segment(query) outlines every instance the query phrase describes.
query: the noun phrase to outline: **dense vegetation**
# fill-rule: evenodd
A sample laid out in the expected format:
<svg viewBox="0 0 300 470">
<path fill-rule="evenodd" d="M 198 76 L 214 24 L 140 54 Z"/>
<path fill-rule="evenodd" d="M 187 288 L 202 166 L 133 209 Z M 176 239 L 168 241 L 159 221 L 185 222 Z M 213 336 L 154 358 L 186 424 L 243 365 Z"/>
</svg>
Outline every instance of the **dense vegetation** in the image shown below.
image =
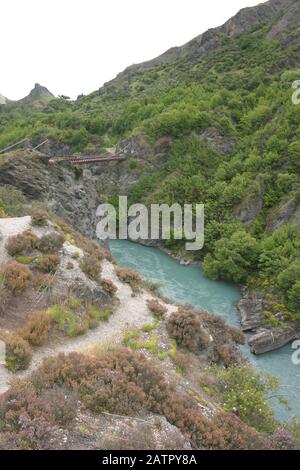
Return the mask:
<svg viewBox="0 0 300 470">
<path fill-rule="evenodd" d="M 282 428 L 276 429 L 269 414 L 266 418 L 271 427 L 265 432 L 255 431 L 256 420 L 256 409 L 252 406 L 246 416 L 250 426 L 233 414 L 220 411 L 210 419 L 203 414 L 195 398 L 176 392 L 173 386 L 167 383 L 160 371 L 141 354 L 124 349 L 106 353 L 91 357 L 76 353 L 46 359 L 41 367 L 27 379 L 18 382 L 0 398 L 0 448 L 38 449 L 49 448 L 61 428 L 73 429 L 78 408 L 84 406 L 94 414 L 108 412 L 131 416 L 142 415 L 146 412 L 165 416 L 169 422 L 177 426 L 183 434 L 191 443 L 193 448 L 204 449 L 272 449 L 277 448 L 294 449 L 298 448 L 297 443 L 290 432 Z M 260 405 L 266 414 L 270 411 L 263 398 L 263 392 L 270 389 L 269 385 L 253 374 L 248 374 L 247 387 L 260 387 L 255 393 L 260 397 Z M 238 381 L 237 393 L 235 399 L 227 393 L 226 406 L 234 405 L 239 398 L 244 404 L 249 396 L 243 398 L 245 388 L 242 381 Z M 222 378 L 228 381 L 237 380 L 237 375 L 231 372 Z M 279 438 L 283 432 L 285 439 Z M 116 441 L 115 446 L 121 445 Z"/>
<path fill-rule="evenodd" d="M 298 67 L 299 45 L 292 40 L 290 46 L 284 46 L 277 40 L 266 40 L 266 35 L 271 27 L 271 23 L 256 30 L 231 39 L 224 35 L 220 46 L 198 59 L 183 58 L 124 76 L 108 86 L 88 96 L 81 96 L 74 102 L 56 99 L 47 102 L 43 110 L 28 106 L 0 105 L 0 148 L 28 135 L 34 145 L 47 137 L 55 144 L 62 142 L 71 146 L 75 151 L 86 152 L 98 148 L 104 150 L 113 146 L 122 139 L 142 131 L 149 143 L 153 145 L 165 138 L 170 139 L 171 145 L 167 161 L 153 171 L 141 175 L 130 196 L 132 202 L 185 203 L 203 202 L 205 206 L 205 248 L 197 256 L 204 260 L 204 269 L 207 275 L 215 279 L 225 279 L 240 283 L 247 283 L 269 291 L 271 301 L 270 318 L 275 323 L 274 313 L 281 310 L 283 318 L 299 319 L 300 297 L 299 231 L 294 225 L 299 220 L 287 216 L 291 207 L 298 208 L 300 199 L 300 106 L 292 103 L 292 83 L 300 77 Z M 208 130 L 212 131 L 215 140 L 221 140 L 224 148 L 208 144 L 203 137 Z M 182 243 L 172 239 L 167 246 L 176 251 L 182 247 Z M 245 221 L 241 215 L 244 209 L 250 214 Z M 6 210 L 0 196 L 0 211 Z"/>
</svg>

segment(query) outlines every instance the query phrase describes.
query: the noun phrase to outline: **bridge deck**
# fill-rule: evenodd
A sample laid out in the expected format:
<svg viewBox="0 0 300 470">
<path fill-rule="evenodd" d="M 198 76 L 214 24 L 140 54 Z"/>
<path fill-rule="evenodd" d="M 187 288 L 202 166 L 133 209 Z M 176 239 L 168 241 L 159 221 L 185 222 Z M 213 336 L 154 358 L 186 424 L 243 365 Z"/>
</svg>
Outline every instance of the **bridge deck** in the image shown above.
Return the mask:
<svg viewBox="0 0 300 470">
<path fill-rule="evenodd" d="M 54 157 L 49 160 L 50 163 L 60 162 L 63 161 L 67 161 L 73 164 L 79 165 L 83 164 L 96 163 L 104 163 L 110 161 L 122 161 L 126 159 L 126 157 L 125 156 L 117 155 L 103 156 L 99 155 L 94 155 L 79 157 L 71 155 L 67 156 L 59 157 Z"/>
</svg>

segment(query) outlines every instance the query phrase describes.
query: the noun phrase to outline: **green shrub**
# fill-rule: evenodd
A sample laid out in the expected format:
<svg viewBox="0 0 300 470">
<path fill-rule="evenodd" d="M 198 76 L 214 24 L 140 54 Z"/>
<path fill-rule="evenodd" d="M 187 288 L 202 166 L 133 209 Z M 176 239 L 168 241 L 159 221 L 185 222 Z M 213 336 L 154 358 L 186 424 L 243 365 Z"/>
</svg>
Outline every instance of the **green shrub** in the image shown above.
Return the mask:
<svg viewBox="0 0 300 470">
<path fill-rule="evenodd" d="M 300 311 L 300 280 L 296 282 L 295 282 L 291 288 L 289 290 L 287 294 L 288 300 L 288 305 L 292 311 L 299 313 Z"/>
<path fill-rule="evenodd" d="M 32 355 L 30 348 L 27 342 L 19 336 L 14 334 L 10 334 L 5 340 L 6 349 L 5 362 L 6 367 L 13 372 L 17 372 L 18 371 L 27 369 L 30 363 Z"/>
<path fill-rule="evenodd" d="M 203 267 L 205 274 L 213 279 L 218 280 L 218 279 L 229 280 L 239 283 L 244 282 L 252 271 L 254 271 L 257 266 L 259 252 L 258 249 L 258 245 L 254 237 L 243 231 L 237 231 L 229 238 L 222 238 L 216 242 L 213 254 L 207 255 L 204 260 Z"/>
<path fill-rule="evenodd" d="M 58 329 L 63 332 L 68 336 L 76 336 L 81 333 L 80 327 L 79 327 L 76 316 L 70 311 L 59 305 L 54 305 L 48 309 L 48 314 L 51 321 L 52 322 L 57 325 Z"/>
<path fill-rule="evenodd" d="M 17 262 L 21 264 L 28 265 L 32 264 L 36 261 L 37 257 L 35 256 L 17 256 L 16 259 Z"/>
<path fill-rule="evenodd" d="M 266 374 L 258 373 L 254 371 L 251 367 L 241 367 L 240 366 L 216 370 L 217 377 L 222 381 L 221 389 L 223 402 L 227 411 L 234 409 L 238 410 L 239 415 L 244 422 L 260 431 L 273 431 L 275 423 L 273 412 L 266 398 L 267 393 L 276 391 L 278 387 L 278 380 Z"/>
<path fill-rule="evenodd" d="M 89 321 L 90 328 L 94 328 L 98 325 L 99 321 L 108 321 L 108 320 L 112 313 L 110 310 L 99 310 L 94 306 L 90 303 L 87 310 L 87 314 Z"/>
</svg>

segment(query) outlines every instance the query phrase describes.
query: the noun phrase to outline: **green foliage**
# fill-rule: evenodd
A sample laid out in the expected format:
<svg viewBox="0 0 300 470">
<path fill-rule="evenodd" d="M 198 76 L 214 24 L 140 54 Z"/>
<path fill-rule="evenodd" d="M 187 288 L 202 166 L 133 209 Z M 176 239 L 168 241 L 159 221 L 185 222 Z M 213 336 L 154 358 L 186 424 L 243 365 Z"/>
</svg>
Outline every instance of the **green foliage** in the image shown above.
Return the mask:
<svg viewBox="0 0 300 470">
<path fill-rule="evenodd" d="M 58 305 L 54 305 L 48 309 L 48 314 L 50 319 L 52 323 L 56 324 L 59 330 L 63 332 L 69 336 L 77 336 L 80 332 L 77 321 L 76 315 L 62 306 Z"/>
<path fill-rule="evenodd" d="M 245 231 L 236 231 L 229 239 L 225 238 L 218 240 L 215 244 L 214 253 L 206 256 L 203 266 L 205 273 L 214 279 L 221 279 L 230 280 L 238 283 L 246 280 L 248 275 L 255 269 L 259 253 L 257 241 Z"/>
<path fill-rule="evenodd" d="M 5 340 L 5 344 L 6 348 L 5 353 L 5 366 L 14 373 L 20 370 L 24 370 L 28 368 L 32 356 L 30 348 L 27 342 L 19 336 L 15 334 L 10 334 Z"/>
<path fill-rule="evenodd" d="M 230 367 L 226 369 L 214 369 L 217 376 L 222 382 L 222 400 L 224 401 L 226 410 L 230 411 L 235 408 L 243 421 L 261 431 L 273 431 L 275 423 L 272 410 L 266 398 L 270 392 L 276 391 L 279 385 L 277 379 L 269 375 L 256 373 L 252 368 L 246 367 Z"/>
</svg>

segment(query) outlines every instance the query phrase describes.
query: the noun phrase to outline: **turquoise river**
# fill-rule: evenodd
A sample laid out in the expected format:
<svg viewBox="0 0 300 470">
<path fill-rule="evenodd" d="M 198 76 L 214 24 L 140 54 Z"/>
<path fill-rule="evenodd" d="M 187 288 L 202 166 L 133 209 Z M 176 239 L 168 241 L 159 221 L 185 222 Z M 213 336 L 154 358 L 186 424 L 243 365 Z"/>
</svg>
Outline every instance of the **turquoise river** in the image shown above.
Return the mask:
<svg viewBox="0 0 300 470">
<path fill-rule="evenodd" d="M 163 295 L 176 302 L 192 304 L 197 309 L 203 309 L 221 316 L 230 324 L 238 326 L 238 317 L 235 303 L 241 298 L 241 293 L 238 287 L 229 283 L 212 281 L 204 276 L 200 266 L 185 266 L 176 261 L 160 250 L 143 246 L 123 240 L 110 241 L 111 251 L 119 264 L 133 268 L 141 274 L 143 279 L 160 284 L 159 292 Z M 277 400 L 272 403 L 277 418 L 283 420 L 296 416 L 300 420 L 300 367 L 293 364 L 291 358 L 293 350 L 290 344 L 282 349 L 258 356 L 252 355 L 247 346 L 243 347 L 243 351 L 257 370 L 271 373 L 279 378 L 281 382 L 279 393 L 288 401 L 288 406 L 281 404 Z"/>
</svg>

